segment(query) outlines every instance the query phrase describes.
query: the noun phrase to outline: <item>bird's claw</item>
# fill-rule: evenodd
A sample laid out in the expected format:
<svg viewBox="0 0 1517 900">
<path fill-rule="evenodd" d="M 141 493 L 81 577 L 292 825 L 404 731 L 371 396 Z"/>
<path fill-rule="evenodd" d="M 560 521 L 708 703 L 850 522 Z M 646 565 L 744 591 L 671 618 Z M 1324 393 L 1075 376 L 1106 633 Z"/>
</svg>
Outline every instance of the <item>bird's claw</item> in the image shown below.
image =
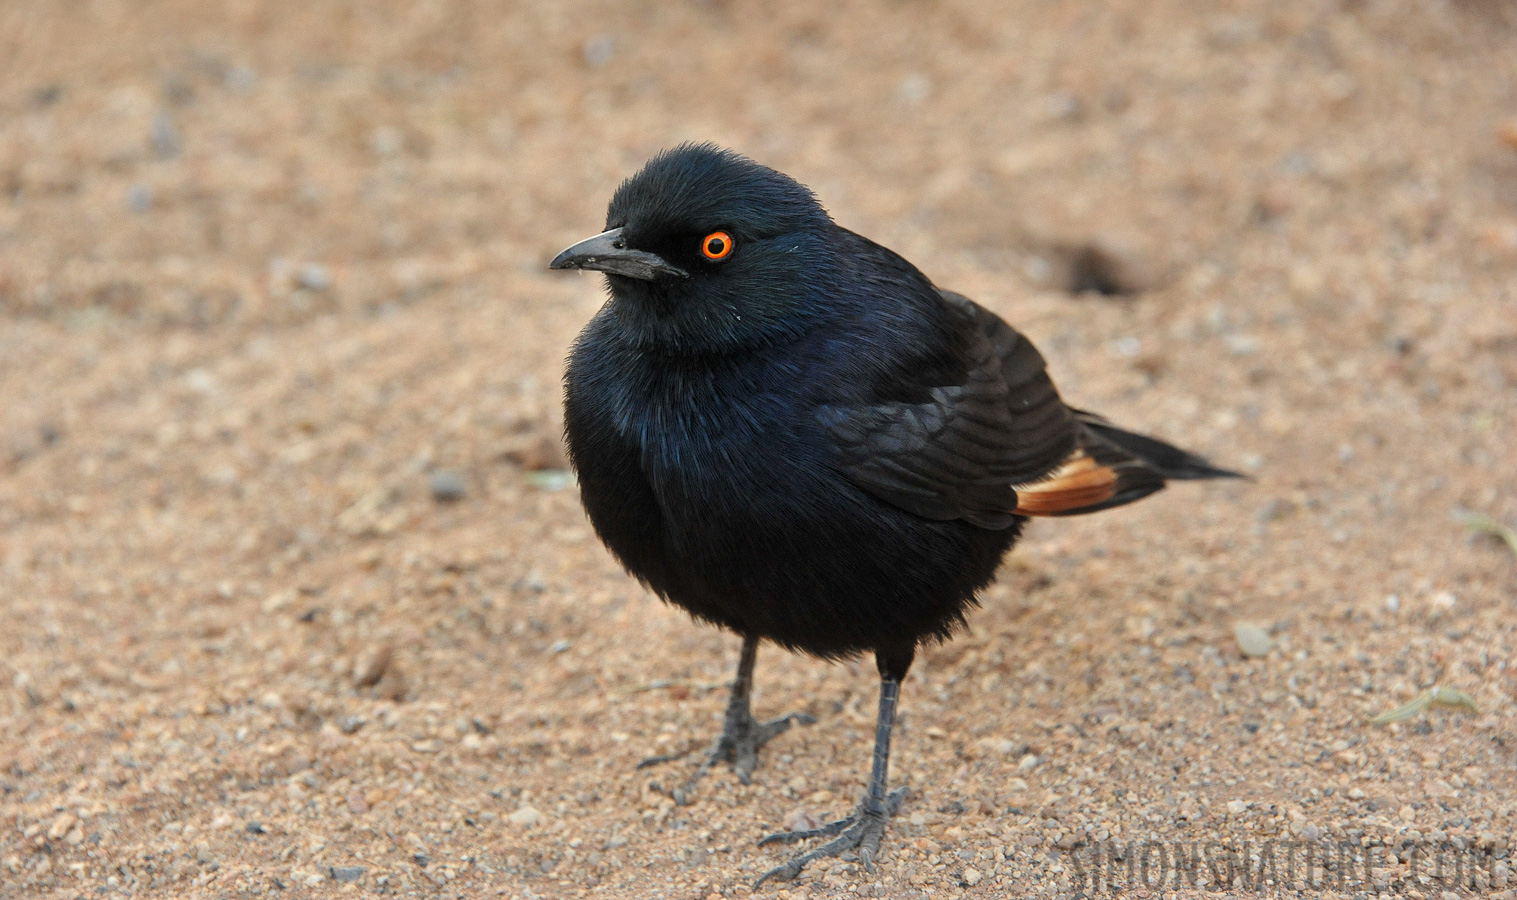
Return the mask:
<svg viewBox="0 0 1517 900">
<path fill-rule="evenodd" d="M 837 836 L 829 842 L 813 850 L 795 855 L 785 863 L 766 872 L 754 885 L 755 890 L 767 880 L 789 881 L 798 876 L 807 864 L 819 858 L 840 856 L 847 851 L 857 849 L 857 858 L 866 870 L 872 872 L 888 819 L 898 812 L 908 793 L 908 788 L 902 787 L 887 796 L 883 804 L 871 805 L 866 797 L 851 816 L 813 829 L 772 834 L 760 840 L 759 845 L 792 843 L 812 838 Z"/>
<path fill-rule="evenodd" d="M 675 761 L 689 754 L 689 749 L 678 753 L 652 756 L 639 761 L 635 767 L 636 771 L 669 762 Z"/>
<path fill-rule="evenodd" d="M 723 762 L 732 762 L 734 772 L 742 784 L 750 784 L 758 759 L 758 750 L 771 739 L 789 729 L 792 724 L 810 725 L 815 722 L 814 717 L 804 713 L 792 713 L 767 722 L 760 723 L 750 715 L 727 719 L 721 732 L 696 770 L 681 787 L 675 789 L 671 794 L 677 805 L 688 805 L 699 781 L 716 765 Z M 638 764 L 639 769 L 680 758 L 686 753 L 647 758 Z"/>
</svg>

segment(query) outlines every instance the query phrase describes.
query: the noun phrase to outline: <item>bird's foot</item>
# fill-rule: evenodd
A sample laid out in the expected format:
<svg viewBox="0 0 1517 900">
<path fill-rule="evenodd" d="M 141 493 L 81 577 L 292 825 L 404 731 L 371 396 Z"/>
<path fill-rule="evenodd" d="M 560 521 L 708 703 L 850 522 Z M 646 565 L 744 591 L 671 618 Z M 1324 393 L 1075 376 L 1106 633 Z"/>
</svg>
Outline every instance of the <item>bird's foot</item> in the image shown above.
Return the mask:
<svg viewBox="0 0 1517 900">
<path fill-rule="evenodd" d="M 878 854 L 888 819 L 899 810 L 909 791 L 904 786 L 889 794 L 882 804 L 866 797 L 851 816 L 810 830 L 775 833 L 765 837 L 759 842 L 760 846 L 775 843 L 791 843 L 812 838 L 833 837 L 830 841 L 812 850 L 795 855 L 785 863 L 766 872 L 755 884 L 755 889 L 769 879 L 787 881 L 796 878 L 807 864 L 819 858 L 840 856 L 848 851 L 857 849 L 857 858 L 867 871 L 873 871 L 873 863 Z"/>
<path fill-rule="evenodd" d="M 757 765 L 757 751 L 772 738 L 788 730 L 792 724 L 810 725 L 815 722 L 814 717 L 804 713 L 792 713 L 762 724 L 750 714 L 727 717 L 722 731 L 710 748 L 699 766 L 683 785 L 672 792 L 672 797 L 679 806 L 688 804 L 699 781 L 716 765 L 723 762 L 730 762 L 740 782 L 746 785 L 751 783 L 752 774 Z M 682 754 L 667 756 L 658 756 L 643 760 L 637 765 L 640 769 L 679 758 Z"/>
</svg>

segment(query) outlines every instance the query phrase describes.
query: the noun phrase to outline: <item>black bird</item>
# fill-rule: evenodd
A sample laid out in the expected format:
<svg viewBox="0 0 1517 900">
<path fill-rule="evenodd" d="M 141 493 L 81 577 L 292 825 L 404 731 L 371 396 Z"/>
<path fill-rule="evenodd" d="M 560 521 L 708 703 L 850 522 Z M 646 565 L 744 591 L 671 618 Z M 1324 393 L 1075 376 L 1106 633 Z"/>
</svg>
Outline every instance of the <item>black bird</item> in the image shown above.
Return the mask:
<svg viewBox="0 0 1517 900">
<path fill-rule="evenodd" d="M 876 741 L 868 789 L 852 815 L 816 830 L 770 836 L 763 842 L 833 837 L 763 876 L 791 879 L 811 860 L 854 850 L 868 868 L 905 791 L 886 792 L 889 745 L 899 689 L 919 644 L 950 637 L 1029 517 L 1083 514 L 1132 502 L 1164 487 L 1166 480 L 1236 476 L 1196 456 L 1064 404 L 1032 343 L 1001 319 L 963 296 L 941 289 L 898 254 L 835 224 L 808 189 L 785 175 L 714 145 L 685 145 L 659 154 L 619 187 L 610 203 L 604 232 L 560 252 L 550 267 L 606 272 L 610 298 L 574 344 L 565 379 L 566 436 L 587 513 L 599 536 L 630 572 L 664 599 L 743 637 L 739 666 L 720 737 L 675 800 L 686 803 L 696 780 L 718 761 L 730 760 L 746 784 L 760 746 L 799 717 L 759 723 L 750 709 L 752 669 L 760 640 L 830 660 L 873 651 L 881 678 Z"/>
</svg>

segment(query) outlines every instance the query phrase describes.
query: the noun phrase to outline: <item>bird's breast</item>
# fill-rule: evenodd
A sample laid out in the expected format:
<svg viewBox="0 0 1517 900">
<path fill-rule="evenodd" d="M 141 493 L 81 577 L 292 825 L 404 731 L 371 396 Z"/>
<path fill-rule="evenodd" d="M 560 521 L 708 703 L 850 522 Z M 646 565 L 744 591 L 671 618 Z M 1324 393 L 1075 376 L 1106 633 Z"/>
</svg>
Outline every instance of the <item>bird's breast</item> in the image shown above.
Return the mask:
<svg viewBox="0 0 1517 900">
<path fill-rule="evenodd" d="M 645 396 L 641 412 L 627 423 L 631 438 L 640 449 L 643 468 L 655 486 L 684 491 L 718 491 L 724 486 L 758 479 L 761 472 L 783 464 L 803 438 L 794 409 L 787 407 L 787 398 L 776 393 L 747 391 L 732 385 L 684 382 L 677 385 L 658 385 Z"/>
<path fill-rule="evenodd" d="M 715 527 L 722 523 L 748 519 L 773 505 L 777 495 L 794 489 L 797 481 L 817 477 L 823 467 L 822 435 L 798 386 L 766 369 L 736 367 L 693 371 L 671 366 L 649 366 L 633 377 L 620 380 L 623 395 L 617 404 L 617 431 L 638 456 L 638 465 L 673 528 L 682 533 Z"/>
</svg>

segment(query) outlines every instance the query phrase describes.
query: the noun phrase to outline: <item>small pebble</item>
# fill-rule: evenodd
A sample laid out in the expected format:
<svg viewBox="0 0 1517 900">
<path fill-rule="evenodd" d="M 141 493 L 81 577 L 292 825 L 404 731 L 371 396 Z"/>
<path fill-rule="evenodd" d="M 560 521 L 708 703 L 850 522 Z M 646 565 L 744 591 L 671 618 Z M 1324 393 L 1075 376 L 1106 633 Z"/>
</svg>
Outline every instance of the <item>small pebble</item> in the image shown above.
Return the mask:
<svg viewBox="0 0 1517 900">
<path fill-rule="evenodd" d="M 539 471 L 529 471 L 526 476 L 528 483 L 537 488 L 548 492 L 563 490 L 575 484 L 575 477 L 573 473 L 567 470 L 548 469 Z"/>
<path fill-rule="evenodd" d="M 1509 119 L 1497 128 L 1497 135 L 1499 139 L 1513 150 L 1517 150 L 1517 119 Z"/>
<path fill-rule="evenodd" d="M 1288 153 L 1282 157 L 1278 164 L 1279 170 L 1287 174 L 1299 175 L 1313 173 L 1317 167 L 1315 159 L 1307 152 L 1298 150 Z"/>
<path fill-rule="evenodd" d="M 1517 223 L 1511 222 L 1497 222 L 1488 225 L 1480 230 L 1480 239 L 1491 250 L 1502 253 L 1509 253 L 1517 250 Z"/>
<path fill-rule="evenodd" d="M 298 285 L 303 288 L 314 291 L 324 291 L 331 287 L 332 281 L 328 268 L 318 263 L 307 263 L 300 267 L 297 273 L 296 280 Z"/>
<path fill-rule="evenodd" d="M 257 74 L 251 69 L 245 66 L 232 66 L 227 70 L 223 79 L 224 86 L 235 93 L 246 93 L 250 91 L 256 86 Z"/>
<path fill-rule="evenodd" d="M 1279 185 L 1273 185 L 1267 187 L 1260 192 L 1255 201 L 1255 208 L 1259 219 L 1266 222 L 1276 219 L 1289 212 L 1295 204 L 1294 199 L 1287 189 Z"/>
<path fill-rule="evenodd" d="M 930 96 L 932 87 L 931 79 L 926 75 L 919 73 L 914 73 L 905 77 L 901 82 L 897 90 L 897 95 L 902 102 L 908 105 L 918 105 Z"/>
<path fill-rule="evenodd" d="M 962 878 L 965 883 L 971 887 L 979 883 L 982 878 L 982 874 L 976 869 L 971 867 L 965 869 L 962 874 Z"/>
<path fill-rule="evenodd" d="M 506 818 L 508 822 L 514 826 L 525 829 L 541 824 L 544 818 L 541 812 L 530 806 L 524 806 L 509 814 Z"/>
<path fill-rule="evenodd" d="M 610 61 L 614 53 L 615 48 L 613 40 L 609 35 L 602 34 L 593 37 L 584 43 L 583 52 L 583 57 L 586 63 L 593 68 L 600 68 Z"/>
<path fill-rule="evenodd" d="M 1296 506 L 1291 500 L 1276 498 L 1266 503 L 1255 515 L 1255 521 L 1261 524 L 1272 523 L 1286 518 L 1295 512 Z"/>
<path fill-rule="evenodd" d="M 380 126 L 371 133 L 370 144 L 375 155 L 383 157 L 394 156 L 404 148 L 404 135 L 397 128 L 390 126 Z"/>
<path fill-rule="evenodd" d="M 172 159 L 180 153 L 180 140 L 178 128 L 175 124 L 171 115 L 166 111 L 160 111 L 154 116 L 151 127 L 151 140 L 156 153 L 160 158 L 165 160 Z"/>
<path fill-rule="evenodd" d="M 1234 629 L 1235 638 L 1242 653 L 1248 658 L 1259 658 L 1268 655 L 1272 647 L 1272 641 L 1266 632 L 1258 626 L 1250 623 L 1240 622 L 1235 624 Z"/>
<path fill-rule="evenodd" d="M 1142 344 L 1139 338 L 1132 336 L 1128 336 L 1112 340 L 1108 346 L 1108 352 L 1115 357 L 1128 359 L 1138 357 L 1142 350 Z"/>
<path fill-rule="evenodd" d="M 346 866 L 344 867 L 333 867 L 329 870 L 331 878 L 336 882 L 341 883 L 349 883 L 358 881 L 365 874 L 366 868 L 359 866 Z"/>
<path fill-rule="evenodd" d="M 153 197 L 151 188 L 147 184 L 138 183 L 130 186 L 127 192 L 126 202 L 129 210 L 136 213 L 142 213 L 148 211 L 153 206 Z"/>
<path fill-rule="evenodd" d="M 355 665 L 353 675 L 354 684 L 358 687 L 372 687 L 381 681 L 393 662 L 393 649 L 391 645 L 385 644 L 369 653 Z M 341 726 L 345 733 L 354 733 L 365 723 L 361 717 L 351 716 L 344 720 Z"/>
<path fill-rule="evenodd" d="M 1242 334 L 1233 334 L 1227 336 L 1225 340 L 1230 353 L 1237 356 L 1250 355 L 1260 352 L 1263 344 L 1256 338 L 1250 335 Z"/>
<path fill-rule="evenodd" d="M 1070 121 L 1079 119 L 1083 111 L 1083 105 L 1080 98 L 1064 92 L 1057 92 L 1042 96 L 1037 102 L 1038 111 L 1052 121 Z"/>
<path fill-rule="evenodd" d="M 1236 799 L 1228 802 L 1226 807 L 1230 815 L 1236 816 L 1241 815 L 1246 812 L 1249 806 L 1248 802 Z"/>
<path fill-rule="evenodd" d="M 462 477 L 457 473 L 444 470 L 439 470 L 432 473 L 430 480 L 430 487 L 433 499 L 439 502 L 447 503 L 459 501 L 466 495 L 466 487 Z"/>
<path fill-rule="evenodd" d="M 812 830 L 821 826 L 821 820 L 805 807 L 797 807 L 785 816 L 781 824 L 784 829 L 791 832 L 795 832 Z"/>
<path fill-rule="evenodd" d="M 65 812 L 56 817 L 48 831 L 48 837 L 55 841 L 64 837 L 74 826 L 78 821 L 77 817 L 71 813 Z"/>
</svg>

